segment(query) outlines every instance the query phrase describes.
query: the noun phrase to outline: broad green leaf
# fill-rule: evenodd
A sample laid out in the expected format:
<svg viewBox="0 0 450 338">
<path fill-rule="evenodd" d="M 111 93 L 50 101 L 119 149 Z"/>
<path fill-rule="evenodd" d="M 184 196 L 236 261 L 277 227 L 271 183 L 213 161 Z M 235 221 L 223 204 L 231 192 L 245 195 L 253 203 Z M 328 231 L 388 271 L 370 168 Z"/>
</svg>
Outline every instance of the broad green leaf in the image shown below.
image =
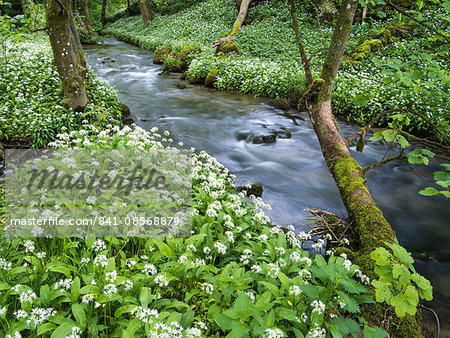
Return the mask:
<svg viewBox="0 0 450 338">
<path fill-rule="evenodd" d="M 393 255 L 386 250 L 386 249 L 382 247 L 379 247 L 372 251 L 370 255 L 377 265 L 385 266 L 390 264 L 390 259 L 392 256 Z"/>
<path fill-rule="evenodd" d="M 86 315 L 82 304 L 72 304 L 72 312 L 74 316 L 79 327 L 83 330 L 85 329 L 86 325 Z"/>
<path fill-rule="evenodd" d="M 173 256 L 173 253 L 169 246 L 162 241 L 158 238 L 152 238 L 152 239 L 156 245 L 157 245 L 159 249 L 166 257 L 170 257 Z"/>
<path fill-rule="evenodd" d="M 75 277 L 72 283 L 71 290 L 71 299 L 72 303 L 76 303 L 80 294 L 80 287 L 81 283 L 79 277 L 77 277 L 79 276 Z"/>
<path fill-rule="evenodd" d="M 51 336 L 51 338 L 59 338 L 64 337 L 72 333 L 72 327 L 76 326 L 76 324 L 72 322 L 66 322 L 62 324 L 54 330 Z"/>
<path fill-rule="evenodd" d="M 439 191 L 436 189 L 432 187 L 426 187 L 426 188 L 419 191 L 419 195 L 420 194 L 424 196 L 434 196 L 439 194 Z"/>
</svg>

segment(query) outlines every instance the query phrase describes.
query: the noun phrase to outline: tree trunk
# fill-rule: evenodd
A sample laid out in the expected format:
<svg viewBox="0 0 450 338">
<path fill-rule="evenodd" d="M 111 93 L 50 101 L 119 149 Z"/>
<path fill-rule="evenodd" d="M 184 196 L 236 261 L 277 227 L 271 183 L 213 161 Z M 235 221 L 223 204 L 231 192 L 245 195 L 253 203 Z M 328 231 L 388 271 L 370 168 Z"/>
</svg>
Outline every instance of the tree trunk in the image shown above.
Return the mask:
<svg viewBox="0 0 450 338">
<path fill-rule="evenodd" d="M 131 15 L 131 5 L 130 0 L 127 0 L 127 10 L 129 15 Z"/>
<path fill-rule="evenodd" d="M 26 14 L 27 13 L 27 9 L 26 0 L 21 0 L 21 4 L 23 12 L 23 14 Z"/>
<path fill-rule="evenodd" d="M 108 0 L 103 0 L 102 3 L 101 21 L 101 22 L 103 25 L 106 24 L 107 12 L 107 8 Z"/>
<path fill-rule="evenodd" d="M 303 44 L 301 38 L 299 30 L 299 26 L 297 18 L 295 0 L 288 0 L 289 3 L 291 8 L 291 15 L 293 23 L 294 31 L 296 36 L 296 40 L 299 51 L 302 61 L 305 73 L 307 80 L 309 86 L 313 83 L 313 80 L 310 68 L 309 61 L 307 58 Z"/>
<path fill-rule="evenodd" d="M 329 170 L 333 176 L 350 219 L 359 244 L 359 250 L 353 257 L 354 263 L 360 266 L 361 270 L 372 279 L 377 277 L 374 271 L 374 262 L 370 257 L 370 253 L 379 246 L 386 246 L 385 242 L 393 242 L 396 238 L 393 230 L 373 200 L 367 187 L 364 170 L 350 154 L 347 141 L 343 139 L 340 133 L 332 111 L 331 101 L 333 87 L 351 29 L 357 6 L 359 0 L 343 0 L 327 55 L 323 65 L 320 78 L 315 80 L 306 94 L 309 114 Z M 422 323 L 420 312 L 414 317 L 408 315 L 402 318 L 395 318 L 391 321 L 390 330 L 395 336 L 408 337 L 415 337 L 422 336 Z M 381 326 L 385 316 L 385 308 L 383 304 L 378 303 L 362 306 L 362 315 L 372 324 Z"/>
<path fill-rule="evenodd" d="M 137 0 L 139 1 L 139 5 L 143 20 L 144 24 L 148 24 L 147 23 L 152 21 L 154 17 L 152 9 L 151 10 L 149 0 Z"/>
<path fill-rule="evenodd" d="M 362 16 L 362 24 L 365 24 L 365 19 L 367 15 L 368 6 L 369 0 L 365 0 L 365 6 L 363 7 Z"/>
<path fill-rule="evenodd" d="M 77 21 L 77 22 L 80 27 L 84 27 L 85 25 L 80 16 L 79 13 L 77 5 L 77 0 L 73 0 L 72 6 L 73 10 L 73 12 Z"/>
<path fill-rule="evenodd" d="M 89 6 L 89 1 L 87 0 L 83 0 L 83 8 L 85 17 L 86 27 L 88 31 L 88 33 L 90 33 L 92 25 L 90 17 Z"/>
<path fill-rule="evenodd" d="M 82 111 L 86 106 L 88 102 L 84 81 L 84 76 L 86 72 L 86 66 L 83 53 L 79 42 L 78 35 L 74 29 L 73 21 L 71 18 L 70 4 L 71 0 L 49 0 L 47 3 L 47 11 L 46 16 L 48 31 L 55 61 L 56 66 L 62 85 L 64 99 L 67 99 L 67 107 L 72 108 L 76 111 Z"/>
<path fill-rule="evenodd" d="M 228 41 L 232 41 L 239 32 L 245 20 L 248 10 L 249 6 L 252 1 L 253 0 L 242 0 L 240 4 L 240 8 L 239 11 L 238 16 L 234 23 L 232 32 L 226 37 L 217 40 L 212 43 L 211 48 L 213 48 L 221 45 L 225 42 Z"/>
</svg>

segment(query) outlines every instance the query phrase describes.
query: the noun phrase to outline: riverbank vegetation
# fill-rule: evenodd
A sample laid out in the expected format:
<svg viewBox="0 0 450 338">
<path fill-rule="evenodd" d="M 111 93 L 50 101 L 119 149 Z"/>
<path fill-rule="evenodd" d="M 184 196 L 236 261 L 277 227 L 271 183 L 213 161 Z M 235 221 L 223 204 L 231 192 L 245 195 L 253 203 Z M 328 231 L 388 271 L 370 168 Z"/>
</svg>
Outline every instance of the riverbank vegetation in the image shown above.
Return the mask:
<svg viewBox="0 0 450 338">
<path fill-rule="evenodd" d="M 326 238 L 312 238 L 310 234 L 274 226 L 265 213 L 271 207 L 258 198 L 235 192 L 232 174 L 212 157 L 192 149 L 192 235 L 186 238 L 90 237 L 52 238 L 10 238 L 0 234 L 0 327 L 5 337 L 36 336 L 65 337 L 102 336 L 182 336 L 191 337 L 225 335 L 233 336 L 298 337 L 344 337 L 348 336 L 385 337 L 388 331 L 400 337 L 421 336 L 423 331 L 418 304 L 420 298 L 430 300 L 432 296 L 431 284 L 414 270 L 412 257 L 396 241 L 389 225 L 371 200 L 361 167 L 349 156 L 334 165 L 335 157 L 324 154 L 339 188 L 357 187 L 359 195 L 343 197 L 358 236 L 352 244 L 344 239 L 337 249 L 326 246 Z M 298 54 L 289 9 L 283 1 L 264 2 L 249 11 L 248 20 L 234 39 L 240 51 L 232 55 L 215 55 L 208 46 L 219 37 L 228 37 L 237 13 L 234 1 L 188 1 L 188 9 L 178 8 L 165 17 L 155 11 L 155 18 L 144 26 L 141 18 L 123 18 L 105 28 L 105 32 L 150 50 L 166 45 L 179 53 L 168 53 L 168 60 L 187 62 L 187 79 L 209 78 L 215 87 L 298 102 L 304 92 L 303 102 L 310 102 L 314 124 L 314 104 L 319 104 L 323 80 L 317 80 L 326 53 L 319 52 L 310 64 L 316 82 L 309 87 Z M 123 107 L 109 85 L 89 71 L 82 77 L 88 100 L 85 107 L 71 107 L 72 98 L 60 80 L 68 70 L 58 66 L 61 61 L 46 36 L 34 35 L 3 25 L 15 37 L 2 44 L 2 79 L 0 83 L 0 141 L 10 146 L 25 138 L 30 146 L 63 149 L 175 149 L 170 134 L 155 127 L 150 132 L 122 122 Z M 334 110 L 363 125 L 375 118 L 382 126 L 391 120 L 390 131 L 375 137 L 402 142 L 397 134 L 401 125 L 408 130 L 437 138 L 448 133 L 447 103 L 448 73 L 444 59 L 446 51 L 439 41 L 421 40 L 420 27 L 409 33 L 410 40 L 393 41 L 382 50 L 360 57 L 368 38 L 396 19 L 391 17 L 382 22 L 374 20 L 356 30 L 349 41 L 347 55 L 360 63 L 347 61 L 336 81 L 333 96 Z M 299 7 L 299 18 L 305 29 L 303 35 L 310 55 L 329 43 L 333 27 L 325 22 L 318 31 L 314 16 L 305 14 L 307 7 Z M 427 55 L 418 54 L 424 66 L 414 77 L 414 54 L 408 49 L 413 45 Z M 433 126 L 407 111 L 425 106 L 433 102 L 426 114 Z M 424 16 L 444 27 L 442 10 L 429 10 Z M 375 242 L 373 228 L 356 229 L 374 223 L 381 225 Z M 404 109 L 407 117 L 379 114 Z M 0 222 L 5 225 L 4 202 L 1 198 Z M 346 145 L 333 150 L 340 155 L 346 151 Z M 428 153 L 415 154 L 422 162 Z M 382 321 L 383 312 L 394 319 Z M 434 47 L 432 54 L 421 50 Z M 74 49 L 82 61 L 82 51 Z M 50 8 L 59 8 L 58 0 Z"/>
<path fill-rule="evenodd" d="M 226 58 L 214 55 L 214 51 L 209 48 L 212 41 L 229 33 L 237 14 L 236 3 L 231 0 L 224 1 L 208 0 L 169 16 L 156 15 L 153 21 L 145 25 L 139 16 L 124 18 L 106 26 L 105 33 L 152 51 L 163 45 L 179 50 L 186 44 L 199 44 L 204 52 L 193 57 L 188 72 L 188 77 L 200 76 L 204 78 L 209 74 L 217 74 L 216 88 L 237 90 L 247 93 L 275 98 L 287 98 L 297 105 L 299 92 L 304 92 L 307 86 L 298 52 L 288 5 L 285 1 L 279 0 L 264 2 L 249 10 L 247 21 L 234 40 L 243 56 Z M 376 118 L 376 125 L 386 126 L 390 116 L 401 111 L 409 117 L 411 122 L 404 130 L 423 136 L 439 136 L 431 125 L 409 110 L 425 114 L 443 132 L 448 133 L 449 108 L 448 53 L 446 41 L 414 22 L 402 36 L 389 36 L 391 44 L 373 50 L 367 57 L 354 61 L 349 59 L 357 47 L 378 36 L 385 27 L 396 24 L 403 18 L 398 15 L 392 15 L 382 20 L 376 16 L 364 25 L 354 25 L 346 51 L 348 61 L 344 62 L 337 78 L 333 99 L 333 107 L 336 113 L 350 121 L 365 125 Z M 299 20 L 306 50 L 309 55 L 317 53 L 311 61 L 312 72 L 317 76 L 326 53 L 322 48 L 330 42 L 333 27 L 323 22 L 319 29 L 315 16 L 304 10 L 298 10 Z M 424 10 L 420 17 L 439 31 L 445 32 L 449 30 L 448 13 L 442 8 Z M 392 114 L 383 114 L 391 109 Z"/>
</svg>

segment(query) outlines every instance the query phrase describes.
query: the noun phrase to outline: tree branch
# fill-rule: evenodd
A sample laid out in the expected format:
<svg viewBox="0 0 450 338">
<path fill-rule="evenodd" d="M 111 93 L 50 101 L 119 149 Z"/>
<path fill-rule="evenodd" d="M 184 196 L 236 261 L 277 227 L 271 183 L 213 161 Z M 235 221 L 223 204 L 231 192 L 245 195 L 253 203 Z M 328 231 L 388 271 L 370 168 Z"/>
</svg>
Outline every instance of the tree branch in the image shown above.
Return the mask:
<svg viewBox="0 0 450 338">
<path fill-rule="evenodd" d="M 363 170 L 363 173 L 365 173 L 370 170 L 380 166 L 382 166 L 392 161 L 404 158 L 406 157 L 404 156 L 400 154 L 400 155 L 389 157 L 384 160 L 365 167 L 361 170 Z"/>
<path fill-rule="evenodd" d="M 426 28 L 430 29 L 431 30 L 438 35 L 442 37 L 449 43 L 450 43 L 450 38 L 449 38 L 432 27 L 417 19 L 412 15 L 401 9 L 395 5 L 390 1 L 387 1 L 388 5 L 392 7 L 399 12 L 414 21 Z"/>
</svg>

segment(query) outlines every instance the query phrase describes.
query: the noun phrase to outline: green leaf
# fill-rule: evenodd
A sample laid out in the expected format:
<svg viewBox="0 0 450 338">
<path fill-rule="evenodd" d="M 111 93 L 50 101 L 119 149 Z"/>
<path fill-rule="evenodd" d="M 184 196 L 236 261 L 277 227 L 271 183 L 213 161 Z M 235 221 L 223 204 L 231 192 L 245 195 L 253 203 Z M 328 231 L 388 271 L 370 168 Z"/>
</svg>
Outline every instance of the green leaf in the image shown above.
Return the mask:
<svg viewBox="0 0 450 338">
<path fill-rule="evenodd" d="M 372 251 L 370 255 L 377 265 L 385 266 L 390 264 L 390 259 L 392 256 L 386 249 L 382 247 L 379 247 Z"/>
<path fill-rule="evenodd" d="M 72 327 L 76 326 L 76 324 L 72 322 L 66 322 L 62 324 L 54 330 L 51 336 L 51 338 L 59 338 L 67 336 L 67 335 L 71 334 L 72 330 Z"/>
<path fill-rule="evenodd" d="M 419 296 L 417 291 L 414 286 L 410 285 L 406 288 L 404 293 L 399 294 L 396 296 L 391 298 L 390 304 L 394 306 L 397 317 L 402 317 L 406 315 L 406 313 L 413 315 L 417 312 L 417 305 L 419 300 Z"/>
<path fill-rule="evenodd" d="M 79 276 L 75 277 L 72 283 L 71 290 L 71 299 L 72 303 L 76 303 L 80 294 L 80 287 L 81 285 L 79 277 L 77 277 Z"/>
<path fill-rule="evenodd" d="M 79 327 L 83 330 L 85 329 L 86 325 L 86 315 L 84 310 L 83 305 L 76 303 L 78 304 L 72 304 L 72 312 L 74 316 Z"/>
<path fill-rule="evenodd" d="M 420 194 L 424 196 L 432 196 L 440 194 L 438 193 L 440 192 L 436 189 L 432 187 L 427 187 L 424 189 L 419 191 L 419 195 Z"/>
<path fill-rule="evenodd" d="M 117 318 L 121 316 L 121 315 L 125 313 L 129 313 L 134 310 L 137 306 L 138 305 L 131 304 L 127 304 L 129 305 L 124 305 L 120 307 L 114 312 L 114 316 Z"/>
<path fill-rule="evenodd" d="M 150 289 L 147 287 L 142 287 L 140 294 L 140 298 L 139 296 L 140 302 L 142 307 L 147 307 L 149 303 L 153 300 L 154 296 L 151 293 L 151 289 Z"/>
<path fill-rule="evenodd" d="M 173 256 L 173 253 L 169 246 L 163 242 L 158 238 L 152 238 L 152 239 L 156 245 L 157 245 L 159 249 L 166 257 L 170 257 Z"/>
<path fill-rule="evenodd" d="M 189 310 L 183 314 L 181 318 L 180 323 L 181 324 L 183 328 L 188 329 L 192 324 L 194 320 L 195 312 L 196 311 L 190 310 Z"/>
<path fill-rule="evenodd" d="M 369 101 L 368 96 L 369 95 L 363 94 L 357 94 L 354 98 L 354 104 L 358 106 L 363 107 L 367 105 Z"/>
<path fill-rule="evenodd" d="M 392 295 L 392 294 L 389 287 L 390 283 L 385 283 L 381 281 L 377 280 L 372 280 L 371 284 L 375 287 L 375 291 L 376 301 L 380 303 L 384 301 L 386 301 L 389 305 L 389 300 L 391 299 Z"/>
<path fill-rule="evenodd" d="M 48 322 L 48 323 L 43 324 L 38 327 L 37 331 L 37 335 L 39 336 L 43 335 L 48 332 L 53 331 L 57 326 L 53 323 Z"/>
<path fill-rule="evenodd" d="M 371 327 L 365 324 L 363 332 L 363 337 L 366 338 L 385 338 L 387 335 L 386 331 L 378 327 Z"/>
</svg>

